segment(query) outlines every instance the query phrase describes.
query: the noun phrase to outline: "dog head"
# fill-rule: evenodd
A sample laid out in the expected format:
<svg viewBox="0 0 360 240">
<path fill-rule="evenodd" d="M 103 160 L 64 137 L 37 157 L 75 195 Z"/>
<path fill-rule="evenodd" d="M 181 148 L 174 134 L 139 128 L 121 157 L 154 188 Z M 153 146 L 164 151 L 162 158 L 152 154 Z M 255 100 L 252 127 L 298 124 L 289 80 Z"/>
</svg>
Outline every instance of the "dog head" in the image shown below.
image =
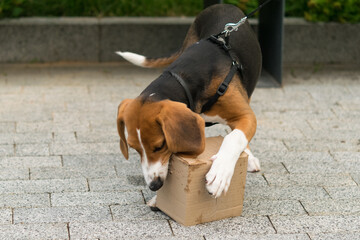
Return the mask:
<svg viewBox="0 0 360 240">
<path fill-rule="evenodd" d="M 151 190 L 156 191 L 161 188 L 167 175 L 169 160 L 173 153 L 178 153 L 183 155 L 196 156 L 203 152 L 205 147 L 204 120 L 197 114 L 188 109 L 185 104 L 168 100 L 164 100 L 155 102 L 142 102 L 142 99 L 126 99 L 119 105 L 117 121 L 118 130 L 120 137 L 120 148 L 125 158 L 128 159 L 128 146 L 136 150 L 141 155 L 141 163 L 145 181 Z M 124 133 L 127 132 L 127 137 Z"/>
</svg>

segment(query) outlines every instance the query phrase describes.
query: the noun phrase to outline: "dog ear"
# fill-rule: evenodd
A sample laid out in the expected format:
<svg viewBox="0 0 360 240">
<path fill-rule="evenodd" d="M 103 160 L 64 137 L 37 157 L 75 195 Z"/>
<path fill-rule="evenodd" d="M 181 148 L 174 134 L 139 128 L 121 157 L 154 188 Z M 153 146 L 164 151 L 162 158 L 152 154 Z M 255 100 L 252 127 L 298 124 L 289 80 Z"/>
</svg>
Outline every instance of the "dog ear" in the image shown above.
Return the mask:
<svg viewBox="0 0 360 240">
<path fill-rule="evenodd" d="M 124 99 L 120 104 L 118 108 L 117 123 L 117 127 L 120 138 L 120 148 L 122 153 L 127 160 L 129 155 L 128 152 L 128 146 L 125 134 L 125 125 L 124 118 L 125 110 L 128 105 L 131 101 L 134 101 L 131 99 Z"/>
<path fill-rule="evenodd" d="M 188 155 L 197 155 L 201 154 L 204 150 L 205 146 L 205 132 L 204 134 L 205 123 L 203 119 L 197 114 L 188 109 L 185 104 L 168 100 L 164 100 L 162 108 L 157 118 L 157 122 L 162 126 L 162 130 L 165 136 L 165 139 L 169 150 L 174 153 L 180 153 Z"/>
</svg>

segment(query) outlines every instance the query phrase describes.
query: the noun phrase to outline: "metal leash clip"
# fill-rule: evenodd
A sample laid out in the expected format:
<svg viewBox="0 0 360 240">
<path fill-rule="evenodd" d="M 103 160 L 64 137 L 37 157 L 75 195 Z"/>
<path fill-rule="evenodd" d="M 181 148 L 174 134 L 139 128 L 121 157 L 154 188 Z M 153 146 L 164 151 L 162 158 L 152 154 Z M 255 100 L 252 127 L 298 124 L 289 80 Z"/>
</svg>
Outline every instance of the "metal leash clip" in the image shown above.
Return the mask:
<svg viewBox="0 0 360 240">
<path fill-rule="evenodd" d="M 248 17 L 246 16 L 242 18 L 239 22 L 235 23 L 228 23 L 226 24 L 224 29 L 225 35 L 225 37 L 229 36 L 230 33 L 234 31 L 237 31 L 240 25 L 244 24 Z"/>
</svg>

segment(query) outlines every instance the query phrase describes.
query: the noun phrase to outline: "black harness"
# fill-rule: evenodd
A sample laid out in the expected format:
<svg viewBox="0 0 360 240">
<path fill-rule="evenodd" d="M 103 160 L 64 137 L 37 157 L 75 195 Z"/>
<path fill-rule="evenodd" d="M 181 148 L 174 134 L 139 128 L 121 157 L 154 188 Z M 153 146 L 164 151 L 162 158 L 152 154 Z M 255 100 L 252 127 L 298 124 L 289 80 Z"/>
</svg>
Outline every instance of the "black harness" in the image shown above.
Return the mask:
<svg viewBox="0 0 360 240">
<path fill-rule="evenodd" d="M 216 102 L 220 96 L 224 95 L 227 90 L 229 85 L 233 78 L 236 72 L 238 72 L 242 80 L 243 78 L 243 69 L 242 65 L 238 62 L 232 54 L 230 50 L 231 50 L 231 46 L 229 44 L 229 37 L 224 34 L 225 33 L 221 33 L 216 35 L 211 35 L 207 40 L 223 49 L 230 57 L 232 62 L 230 70 L 224 80 L 219 86 L 216 92 L 203 106 L 201 110 L 201 113 L 205 112 L 211 109 L 211 108 Z M 186 83 L 182 78 L 182 77 L 175 73 L 171 71 L 166 71 L 176 79 L 183 88 L 186 94 L 188 101 L 188 106 L 191 110 L 195 112 L 195 107 L 193 99 L 189 89 Z M 211 123 L 206 123 L 206 126 L 210 126 L 214 124 Z"/>
</svg>

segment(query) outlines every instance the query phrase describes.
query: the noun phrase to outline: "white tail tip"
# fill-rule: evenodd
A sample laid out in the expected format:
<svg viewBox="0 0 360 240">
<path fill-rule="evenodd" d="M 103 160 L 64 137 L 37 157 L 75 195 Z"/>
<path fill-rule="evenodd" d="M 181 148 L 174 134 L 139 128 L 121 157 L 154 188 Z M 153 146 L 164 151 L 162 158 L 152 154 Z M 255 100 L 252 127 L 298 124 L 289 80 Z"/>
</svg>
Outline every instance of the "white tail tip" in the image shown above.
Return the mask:
<svg viewBox="0 0 360 240">
<path fill-rule="evenodd" d="M 121 56 L 128 61 L 134 64 L 135 65 L 143 67 L 145 66 L 146 57 L 143 56 L 135 53 L 127 52 L 121 52 L 119 51 L 115 53 Z"/>
</svg>

